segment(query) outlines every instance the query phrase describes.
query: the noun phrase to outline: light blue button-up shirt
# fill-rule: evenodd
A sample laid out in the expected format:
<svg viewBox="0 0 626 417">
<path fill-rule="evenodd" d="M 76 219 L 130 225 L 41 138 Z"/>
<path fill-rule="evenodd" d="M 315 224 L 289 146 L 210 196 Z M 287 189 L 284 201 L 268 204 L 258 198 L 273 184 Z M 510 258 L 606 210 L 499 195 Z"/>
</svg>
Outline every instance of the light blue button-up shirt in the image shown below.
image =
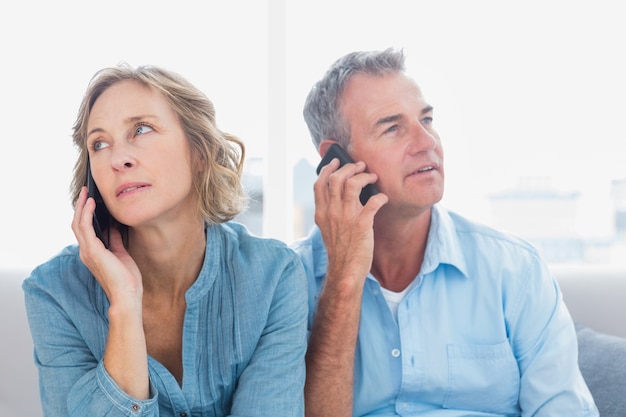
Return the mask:
<svg viewBox="0 0 626 417">
<path fill-rule="evenodd" d="M 183 363 L 184 373 L 182 387 L 164 366 L 152 358 L 148 360 L 152 398 L 146 401 L 138 401 L 124 393 L 109 375 L 102 364 L 108 329 L 108 300 L 100 286 L 80 260 L 77 246 L 71 246 L 32 272 L 23 284 L 29 320 L 35 348 L 35 361 L 39 371 L 42 405 L 45 417 L 158 416 L 281 416 L 290 417 L 303 415 L 304 356 L 306 348 L 306 279 L 298 256 L 282 242 L 253 237 L 240 225 L 230 223 L 207 228 L 207 243 L 204 264 L 197 280 L 186 292 L 187 307 L 183 331 Z"/>
<path fill-rule="evenodd" d="M 526 242 L 471 222 L 436 205 L 433 209 L 424 260 L 415 284 L 398 305 L 397 318 L 392 314 L 376 279 L 371 274 L 365 282 L 355 360 L 354 416 L 597 416 L 598 412 L 578 367 L 576 332 L 555 280 L 534 248 Z M 315 228 L 309 237 L 293 245 L 303 260 L 309 283 L 309 329 L 314 318 L 316 306 L 325 277 L 328 260 L 319 229 Z"/>
</svg>

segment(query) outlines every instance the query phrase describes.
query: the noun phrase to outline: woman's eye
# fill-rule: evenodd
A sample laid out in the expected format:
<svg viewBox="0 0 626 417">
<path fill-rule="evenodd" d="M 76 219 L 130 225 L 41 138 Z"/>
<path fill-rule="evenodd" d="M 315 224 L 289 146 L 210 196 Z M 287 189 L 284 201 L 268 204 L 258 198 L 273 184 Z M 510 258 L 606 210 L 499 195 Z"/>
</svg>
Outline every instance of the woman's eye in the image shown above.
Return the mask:
<svg viewBox="0 0 626 417">
<path fill-rule="evenodd" d="M 93 150 L 96 151 L 100 150 L 107 147 L 108 146 L 106 142 L 100 141 L 95 141 L 92 145 Z"/>
<path fill-rule="evenodd" d="M 146 125 L 140 125 L 139 127 L 138 125 L 135 131 L 135 134 L 138 135 L 144 134 L 149 132 L 153 130 L 150 126 Z"/>
</svg>

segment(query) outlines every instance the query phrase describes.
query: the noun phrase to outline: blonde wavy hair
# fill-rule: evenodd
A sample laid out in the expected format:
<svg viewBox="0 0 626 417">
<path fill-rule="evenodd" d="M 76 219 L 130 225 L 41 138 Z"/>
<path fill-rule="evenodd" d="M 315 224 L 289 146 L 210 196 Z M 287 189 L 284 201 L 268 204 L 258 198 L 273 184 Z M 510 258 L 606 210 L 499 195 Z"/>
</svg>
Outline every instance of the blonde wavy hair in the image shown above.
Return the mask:
<svg viewBox="0 0 626 417">
<path fill-rule="evenodd" d="M 78 157 L 73 170 L 73 177 L 70 189 L 72 204 L 75 205 L 81 189 L 86 183 L 88 164 L 88 150 L 86 145 L 87 125 L 91 110 L 95 102 L 104 91 L 116 83 L 127 80 L 135 81 L 163 95 L 179 118 L 189 143 L 192 157 L 197 158 L 194 162 L 203 168 L 200 175 L 194 176 L 193 185 L 198 194 L 199 208 L 208 224 L 222 223 L 232 219 L 244 209 L 248 201 L 241 182 L 241 178 L 245 153 L 245 146 L 239 138 L 221 131 L 216 124 L 214 104 L 198 89 L 179 74 L 154 66 L 141 66 L 134 69 L 124 62 L 115 67 L 101 69 L 93 77 L 83 98 L 73 130 L 73 141 L 78 150 Z"/>
</svg>

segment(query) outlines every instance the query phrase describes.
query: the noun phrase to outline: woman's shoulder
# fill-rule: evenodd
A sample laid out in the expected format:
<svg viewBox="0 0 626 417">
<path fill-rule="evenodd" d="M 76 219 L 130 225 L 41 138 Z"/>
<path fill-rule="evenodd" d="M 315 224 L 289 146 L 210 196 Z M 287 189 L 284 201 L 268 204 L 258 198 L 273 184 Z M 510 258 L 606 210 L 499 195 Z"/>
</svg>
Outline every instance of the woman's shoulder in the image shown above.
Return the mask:
<svg viewBox="0 0 626 417">
<path fill-rule="evenodd" d="M 276 239 L 260 237 L 250 233 L 244 225 L 232 221 L 211 227 L 207 234 L 207 254 L 204 267 L 204 271 L 227 270 L 233 273 L 244 281 L 264 282 L 271 288 L 270 281 L 279 281 L 282 277 L 303 274 L 302 264 L 296 252 L 285 243 Z"/>
<path fill-rule="evenodd" d="M 80 259 L 78 245 L 69 245 L 43 263 L 34 268 L 28 277 L 24 280 L 24 288 L 33 287 L 37 287 L 49 290 L 62 291 L 67 287 L 77 287 L 78 283 L 90 278 L 91 274 Z"/>
<path fill-rule="evenodd" d="M 258 254 L 265 256 L 270 255 L 282 255 L 295 256 L 295 252 L 284 242 L 277 239 L 258 236 L 251 233 L 245 225 L 234 221 L 230 221 L 219 225 L 220 232 L 227 244 L 237 248 L 240 252 L 248 252 Z"/>
</svg>

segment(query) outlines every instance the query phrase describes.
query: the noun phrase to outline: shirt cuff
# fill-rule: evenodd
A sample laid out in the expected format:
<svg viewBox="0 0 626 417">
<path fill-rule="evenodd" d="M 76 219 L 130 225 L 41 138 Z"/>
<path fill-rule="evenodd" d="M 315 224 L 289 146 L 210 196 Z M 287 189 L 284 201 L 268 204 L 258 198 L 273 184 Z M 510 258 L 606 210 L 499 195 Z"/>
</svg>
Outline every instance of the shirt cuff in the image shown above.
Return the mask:
<svg viewBox="0 0 626 417">
<path fill-rule="evenodd" d="M 124 415 L 133 416 L 149 416 L 151 415 L 158 416 L 158 392 L 150 380 L 149 392 L 150 398 L 146 400 L 139 400 L 130 396 L 121 389 L 106 370 L 104 366 L 104 362 L 100 361 L 96 371 L 96 375 L 98 383 L 105 394 L 115 405 L 115 406 L 123 411 Z"/>
</svg>

